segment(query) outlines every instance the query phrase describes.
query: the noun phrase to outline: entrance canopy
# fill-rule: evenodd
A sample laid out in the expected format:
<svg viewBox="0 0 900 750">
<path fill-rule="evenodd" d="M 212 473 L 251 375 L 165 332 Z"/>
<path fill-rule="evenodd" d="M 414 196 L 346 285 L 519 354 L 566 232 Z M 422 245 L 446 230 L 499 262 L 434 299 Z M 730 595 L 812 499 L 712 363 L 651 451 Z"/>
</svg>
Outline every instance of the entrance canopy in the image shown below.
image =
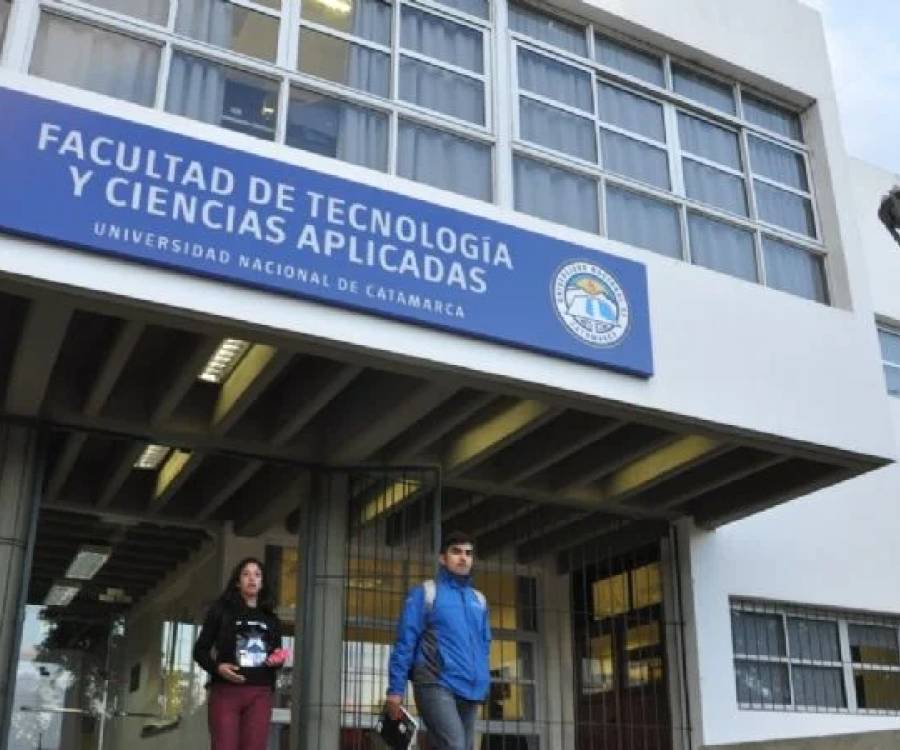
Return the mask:
<svg viewBox="0 0 900 750">
<path fill-rule="evenodd" d="M 477 374 L 420 369 L 413 364 L 264 331 L 242 330 L 222 321 L 198 319 L 6 280 L 0 291 L 0 383 L 5 416 L 52 425 L 42 509 L 39 540 L 67 539 L 74 543 L 86 528 L 96 537 L 104 519 L 127 518 L 138 524 L 124 532 L 153 554 L 189 552 L 202 538 L 204 526 L 230 521 L 238 535 L 253 536 L 277 525 L 293 525 L 313 466 L 367 465 L 439 465 L 443 474 L 445 522 L 473 531 L 482 549 L 501 547 L 514 539 L 519 560 L 568 549 L 632 520 L 668 521 L 689 515 L 710 529 L 873 468 L 882 460 L 731 431 L 727 426 L 700 425 L 565 394 L 531 393 L 521 384 L 480 381 Z M 40 545 L 35 576 L 60 577 L 70 552 L 53 557 L 53 544 Z M 196 533 L 171 533 L 169 525 L 197 529 Z M 73 523 L 71 513 L 96 521 Z"/>
</svg>

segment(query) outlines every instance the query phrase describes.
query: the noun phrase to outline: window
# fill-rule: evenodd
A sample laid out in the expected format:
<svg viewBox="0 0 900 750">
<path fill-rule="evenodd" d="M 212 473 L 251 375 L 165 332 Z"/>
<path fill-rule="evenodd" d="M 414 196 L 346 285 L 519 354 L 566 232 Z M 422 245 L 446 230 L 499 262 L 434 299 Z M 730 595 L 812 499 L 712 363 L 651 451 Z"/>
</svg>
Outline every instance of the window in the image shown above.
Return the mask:
<svg viewBox="0 0 900 750">
<path fill-rule="evenodd" d="M 560 49 L 581 56 L 587 56 L 587 46 L 584 28 L 566 21 L 540 12 L 533 8 L 511 3 L 509 7 L 509 24 L 511 30 Z"/>
<path fill-rule="evenodd" d="M 41 18 L 30 68 L 32 74 L 147 106 L 153 106 L 161 49 L 155 44 L 86 24 L 65 19 L 45 13 Z"/>
<path fill-rule="evenodd" d="M 387 170 L 388 117 L 385 113 L 312 91 L 298 89 L 292 90 L 286 137 L 286 144 L 313 152 L 383 171 Z"/>
<path fill-rule="evenodd" d="M 168 112 L 381 171 L 389 172 L 488 201 L 493 200 L 493 127 L 489 96 L 491 26 L 489 0 L 447 0 L 428 7 L 404 0 L 309 0 L 295 4 L 272 0 L 132 0 L 85 0 L 66 8 L 66 18 L 43 11 L 30 70 L 37 75 L 149 106 L 161 103 Z M 86 3 L 102 10 L 102 22 L 82 7 Z M 148 23 L 161 28 L 149 33 Z M 0 0 L 5 12 L 9 0 Z"/>
<path fill-rule="evenodd" d="M 407 121 L 401 121 L 399 127 L 398 156 L 398 175 L 438 187 L 490 201 L 492 192 L 491 169 L 491 155 L 489 147 L 475 141 L 455 136 L 445 131 L 420 125 Z"/>
<path fill-rule="evenodd" d="M 177 52 L 172 59 L 166 107 L 167 111 L 207 122 L 239 132 L 270 140 L 274 139 L 278 102 L 278 85 L 276 81 L 195 56 Z"/>
<path fill-rule="evenodd" d="M 506 28 L 496 30 L 491 0 L 178 0 L 60 0 L 41 10 L 30 69 L 35 74 L 378 171 L 401 176 L 478 199 L 509 201 L 516 210 L 828 305 L 829 301 L 825 256 L 800 112 L 752 89 L 619 34 L 524 0 L 507 2 Z M 493 67 L 495 38 L 509 47 L 511 91 L 497 91 Z M 494 154 L 499 133 L 512 133 L 511 156 Z M 11 0 L 0 0 L 0 24 L 6 24 Z M 494 107 L 498 95 L 510 98 L 504 106 Z"/>
<path fill-rule="evenodd" d="M 900 332 L 879 325 L 878 330 L 879 343 L 881 348 L 882 359 L 887 391 L 891 396 L 900 396 Z"/>
<path fill-rule="evenodd" d="M 796 112 L 737 84 L 605 31 L 514 3 L 510 8 L 510 37 L 515 56 L 514 196 L 517 210 L 590 231 L 597 225 L 610 238 L 827 304 L 827 281 L 800 118 Z M 573 216 L 574 211 L 526 197 L 544 191 L 550 174 L 582 187 L 583 196 L 597 186 L 603 198 L 601 215 L 595 222 L 592 209 L 583 217 Z M 540 168 L 526 168 L 539 161 Z"/>
<path fill-rule="evenodd" d="M 599 225 L 596 182 L 590 178 L 534 160 L 518 156 L 514 161 L 515 181 L 515 206 L 517 210 L 586 231 L 597 232 Z"/>
<path fill-rule="evenodd" d="M 658 56 L 596 32 L 594 45 L 595 59 L 601 64 L 612 68 L 617 71 L 654 84 L 661 87 L 665 85 L 665 78 L 663 60 Z"/>
<path fill-rule="evenodd" d="M 763 254 L 767 285 L 798 296 L 824 303 L 828 302 L 822 254 L 763 234 Z"/>
<path fill-rule="evenodd" d="M 241 54 L 275 63 L 278 42 L 279 24 L 278 14 L 249 8 L 221 0 L 179 0 L 175 31 L 191 38 Z"/>
<path fill-rule="evenodd" d="M 199 626 L 187 621 L 167 620 L 162 624 L 161 645 L 161 662 L 160 666 L 161 684 L 160 707 L 164 716 L 173 718 L 191 713 L 205 702 L 205 685 L 207 678 L 206 673 L 194 661 L 192 655 L 193 646 L 199 633 Z"/>
<path fill-rule="evenodd" d="M 900 712 L 900 620 L 791 606 L 774 605 L 746 600 L 732 600 L 731 617 L 737 700 L 742 708 L 809 711 Z"/>
</svg>

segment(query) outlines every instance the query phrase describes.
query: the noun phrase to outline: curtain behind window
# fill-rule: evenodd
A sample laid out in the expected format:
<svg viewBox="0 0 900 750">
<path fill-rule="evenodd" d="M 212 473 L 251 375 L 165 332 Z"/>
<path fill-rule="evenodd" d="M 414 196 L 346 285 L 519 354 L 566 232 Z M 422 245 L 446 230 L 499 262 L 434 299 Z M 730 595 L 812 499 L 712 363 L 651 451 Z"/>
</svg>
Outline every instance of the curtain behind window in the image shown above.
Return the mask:
<svg viewBox="0 0 900 750">
<path fill-rule="evenodd" d="M 491 200 L 492 192 L 490 147 L 476 142 L 457 137 L 439 130 L 401 121 L 399 128 L 398 159 L 398 173 L 404 177 L 487 201 Z"/>
<path fill-rule="evenodd" d="M 597 185 L 592 179 L 529 159 L 518 157 L 514 161 L 515 179 L 515 206 L 517 210 L 552 221 L 595 233 L 599 231 L 597 196 Z"/>
<path fill-rule="evenodd" d="M 30 67 L 30 73 L 46 78 L 147 106 L 153 106 L 160 56 L 160 48 L 152 44 L 83 24 L 44 14 L 41 19 Z"/>
</svg>

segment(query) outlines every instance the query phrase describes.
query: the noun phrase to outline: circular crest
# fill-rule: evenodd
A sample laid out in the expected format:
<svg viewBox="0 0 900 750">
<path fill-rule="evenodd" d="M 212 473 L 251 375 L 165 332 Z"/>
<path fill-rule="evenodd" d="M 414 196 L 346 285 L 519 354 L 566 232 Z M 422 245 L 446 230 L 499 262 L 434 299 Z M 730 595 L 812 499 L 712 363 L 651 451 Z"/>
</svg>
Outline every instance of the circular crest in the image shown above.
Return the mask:
<svg viewBox="0 0 900 750">
<path fill-rule="evenodd" d="M 628 301 L 622 288 L 614 276 L 596 264 L 585 261 L 571 261 L 562 265 L 557 271 L 552 283 L 551 292 L 556 311 L 561 321 L 569 332 L 584 343 L 598 347 L 608 347 L 617 344 L 625 335 L 628 329 L 630 318 Z"/>
</svg>

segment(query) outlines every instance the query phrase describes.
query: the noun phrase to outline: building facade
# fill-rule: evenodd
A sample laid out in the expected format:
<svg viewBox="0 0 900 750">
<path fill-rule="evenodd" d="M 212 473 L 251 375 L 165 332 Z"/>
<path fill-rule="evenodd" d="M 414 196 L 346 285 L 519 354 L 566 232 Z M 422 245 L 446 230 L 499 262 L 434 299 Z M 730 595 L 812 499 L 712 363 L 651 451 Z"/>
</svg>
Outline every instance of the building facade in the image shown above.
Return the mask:
<svg viewBox="0 0 900 750">
<path fill-rule="evenodd" d="M 237 560 L 262 558 L 295 659 L 279 677 L 270 748 L 370 748 L 395 622 L 406 590 L 434 574 L 435 541 L 450 528 L 471 532 L 480 554 L 476 582 L 492 606 L 491 690 L 478 718 L 478 748 L 673 750 L 734 746 L 885 747 L 900 733 L 900 612 L 896 579 L 896 393 L 900 388 L 900 315 L 893 293 L 900 255 L 876 217 L 878 201 L 899 178 L 849 159 L 844 152 L 821 17 L 796 0 L 649 0 L 540 3 L 479 0 L 0 0 L 0 553 L 7 568 L 0 639 L 4 748 L 202 747 L 206 741 L 205 678 L 189 657 L 199 624 Z"/>
</svg>

